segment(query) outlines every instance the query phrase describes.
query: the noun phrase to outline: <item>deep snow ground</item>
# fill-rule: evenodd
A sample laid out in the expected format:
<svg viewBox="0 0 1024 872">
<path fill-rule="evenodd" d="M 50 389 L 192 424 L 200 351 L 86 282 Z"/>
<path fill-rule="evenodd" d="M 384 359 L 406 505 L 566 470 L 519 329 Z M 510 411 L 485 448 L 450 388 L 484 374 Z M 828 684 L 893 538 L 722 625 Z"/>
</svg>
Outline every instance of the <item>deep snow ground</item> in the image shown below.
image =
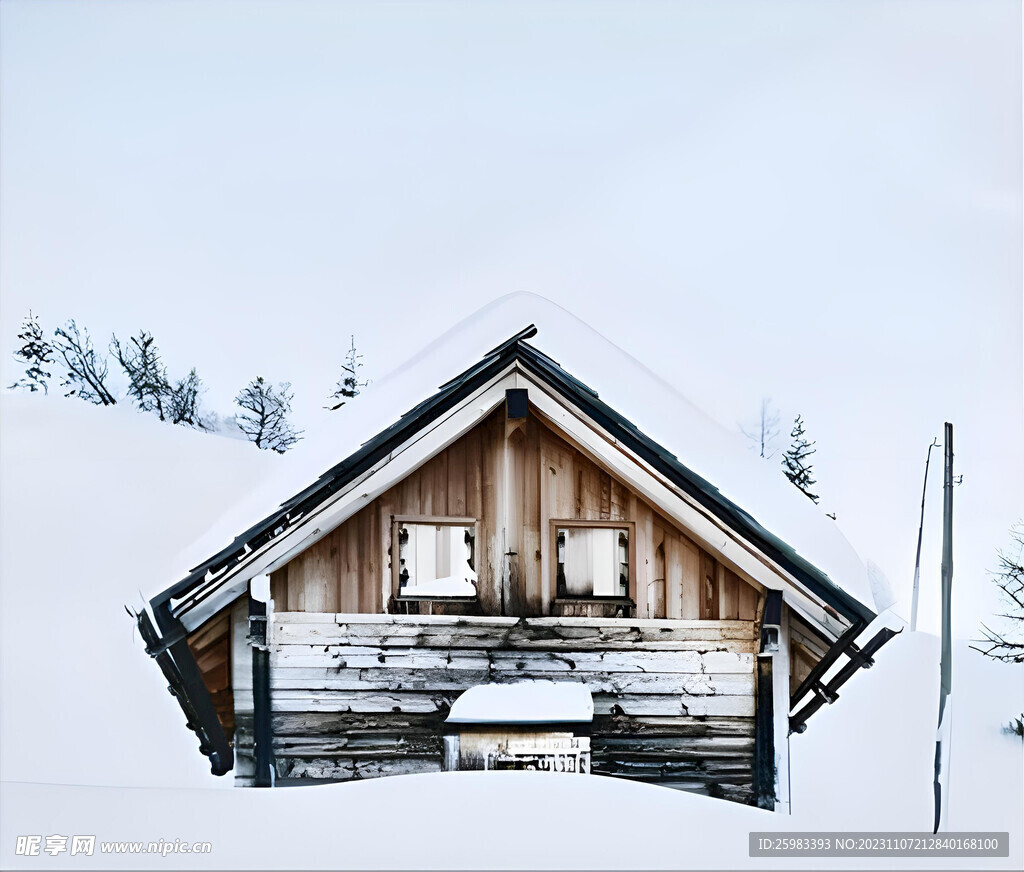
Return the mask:
<svg viewBox="0 0 1024 872">
<path fill-rule="evenodd" d="M 207 551 L 195 544 L 241 496 L 258 489 L 289 458 L 258 451 L 251 445 L 171 427 L 121 406 L 107 410 L 64 398 L 2 393 L 0 401 L 0 860 L 2 868 L 183 866 L 346 867 L 739 867 L 756 865 L 746 857 L 750 829 L 930 830 L 938 645 L 933 635 L 903 633 L 883 649 L 874 668 L 852 678 L 836 704 L 814 715 L 805 734 L 791 738 L 794 815 L 788 819 L 741 806 L 611 779 L 504 773 L 413 776 L 346 785 L 279 791 L 229 791 L 229 779 L 214 779 L 123 608 L 180 578 Z M 1024 706 L 1024 672 L 985 660 L 959 644 L 955 661 L 951 829 L 1010 830 L 1011 858 L 990 863 L 988 868 L 1021 868 L 1023 745 L 1000 728 Z M 67 857 L 14 857 L 16 835 L 95 834 L 100 839 L 208 839 L 215 845 L 212 855 Z M 863 861 L 872 868 L 963 868 L 981 861 Z M 816 859 L 806 868 L 828 868 Z"/>
</svg>

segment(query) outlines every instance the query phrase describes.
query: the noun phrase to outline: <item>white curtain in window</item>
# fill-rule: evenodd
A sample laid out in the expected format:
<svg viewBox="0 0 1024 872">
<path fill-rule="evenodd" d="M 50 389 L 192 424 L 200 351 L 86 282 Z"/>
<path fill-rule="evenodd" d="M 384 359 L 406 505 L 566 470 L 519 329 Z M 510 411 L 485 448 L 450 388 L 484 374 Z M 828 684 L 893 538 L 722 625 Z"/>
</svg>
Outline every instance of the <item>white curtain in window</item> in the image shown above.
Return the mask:
<svg viewBox="0 0 1024 872">
<path fill-rule="evenodd" d="M 410 584 L 429 581 L 437 577 L 436 573 L 437 557 L 437 534 L 434 526 L 416 525 L 407 526 L 409 533 L 409 540 L 407 546 L 406 564 L 410 573 Z"/>
<path fill-rule="evenodd" d="M 618 535 L 620 531 L 610 528 L 593 528 L 571 527 L 566 529 L 566 538 L 564 567 L 567 596 L 617 596 L 619 592 L 618 561 Z"/>
<path fill-rule="evenodd" d="M 438 579 L 452 577 L 475 580 L 476 575 L 469 565 L 469 548 L 466 542 L 467 528 L 460 526 L 425 524 L 407 524 L 408 540 L 401 550 L 409 576 L 408 587 L 412 587 Z"/>
</svg>

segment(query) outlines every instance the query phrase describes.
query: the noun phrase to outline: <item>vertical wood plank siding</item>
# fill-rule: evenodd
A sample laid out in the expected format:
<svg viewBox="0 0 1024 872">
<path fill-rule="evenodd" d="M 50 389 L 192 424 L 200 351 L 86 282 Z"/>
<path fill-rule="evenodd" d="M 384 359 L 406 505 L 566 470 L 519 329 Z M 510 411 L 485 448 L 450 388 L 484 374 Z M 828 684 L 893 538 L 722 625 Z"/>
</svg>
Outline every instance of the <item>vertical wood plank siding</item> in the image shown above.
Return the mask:
<svg viewBox="0 0 1024 872">
<path fill-rule="evenodd" d="M 480 424 L 271 576 L 272 594 L 279 611 L 382 613 L 393 589 L 389 578 L 391 516 L 398 515 L 467 516 L 478 520 L 477 560 L 479 612 L 485 615 L 546 616 L 554 593 L 553 544 L 550 540 L 550 519 L 635 522 L 637 531 L 630 546 L 635 556 L 635 577 L 630 579 L 630 594 L 636 604 L 637 618 L 728 619 L 754 620 L 759 589 L 737 575 L 657 513 L 654 508 L 533 415 L 507 428 L 503 409 L 498 409 Z"/>
</svg>

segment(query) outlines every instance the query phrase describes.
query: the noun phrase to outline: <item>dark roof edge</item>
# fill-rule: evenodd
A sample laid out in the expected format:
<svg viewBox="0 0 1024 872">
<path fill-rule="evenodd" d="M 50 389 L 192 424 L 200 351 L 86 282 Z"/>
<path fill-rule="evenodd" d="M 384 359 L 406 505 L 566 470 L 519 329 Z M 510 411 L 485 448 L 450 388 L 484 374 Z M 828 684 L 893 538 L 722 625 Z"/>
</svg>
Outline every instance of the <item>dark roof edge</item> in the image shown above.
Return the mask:
<svg viewBox="0 0 1024 872">
<path fill-rule="evenodd" d="M 886 643 L 901 632 L 888 627 L 883 627 L 860 649 L 852 642 L 861 632 L 854 633 L 852 638 L 838 640 L 826 656 L 830 658 L 834 650 L 836 655 L 830 659 L 830 666 L 841 653 L 847 655 L 848 661 L 834 676 L 827 685 L 823 685 L 825 670 L 821 670 L 813 681 L 805 680 L 791 698 L 792 709 L 808 692 L 813 691 L 813 696 L 805 705 L 789 718 L 790 733 L 803 733 L 806 729 L 806 722 L 822 705 L 834 703 L 839 696 L 838 691 L 860 668 L 870 668 L 874 662 L 873 657 Z"/>
<path fill-rule="evenodd" d="M 218 717 L 210 693 L 204 682 L 182 626 L 170 613 L 165 603 L 155 614 L 164 636 L 159 636 L 147 612 L 143 611 L 137 616 L 137 626 L 150 654 L 156 661 L 168 682 L 168 690 L 178 702 L 186 718 L 186 725 L 198 736 L 200 752 L 210 759 L 212 775 L 221 776 L 230 771 L 234 764 L 233 749 Z"/>
</svg>

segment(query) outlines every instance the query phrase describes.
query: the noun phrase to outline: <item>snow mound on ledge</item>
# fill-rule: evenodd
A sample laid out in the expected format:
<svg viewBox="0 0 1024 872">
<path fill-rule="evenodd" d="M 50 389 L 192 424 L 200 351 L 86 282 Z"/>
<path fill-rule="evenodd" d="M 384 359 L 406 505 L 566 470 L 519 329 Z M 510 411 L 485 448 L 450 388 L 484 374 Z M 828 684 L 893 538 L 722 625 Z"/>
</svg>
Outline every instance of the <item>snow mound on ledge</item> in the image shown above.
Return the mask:
<svg viewBox="0 0 1024 872">
<path fill-rule="evenodd" d="M 518 723 L 556 723 L 591 722 L 595 713 L 591 692 L 585 685 L 577 682 L 558 682 L 547 680 L 533 680 L 504 684 L 486 684 L 473 687 L 463 693 L 452 706 L 446 723 L 459 724 Z"/>
<path fill-rule="evenodd" d="M 403 595 L 410 597 L 424 596 L 437 597 L 476 597 L 477 589 L 473 582 L 469 579 L 457 576 L 449 576 L 420 582 L 403 590 Z"/>
</svg>

